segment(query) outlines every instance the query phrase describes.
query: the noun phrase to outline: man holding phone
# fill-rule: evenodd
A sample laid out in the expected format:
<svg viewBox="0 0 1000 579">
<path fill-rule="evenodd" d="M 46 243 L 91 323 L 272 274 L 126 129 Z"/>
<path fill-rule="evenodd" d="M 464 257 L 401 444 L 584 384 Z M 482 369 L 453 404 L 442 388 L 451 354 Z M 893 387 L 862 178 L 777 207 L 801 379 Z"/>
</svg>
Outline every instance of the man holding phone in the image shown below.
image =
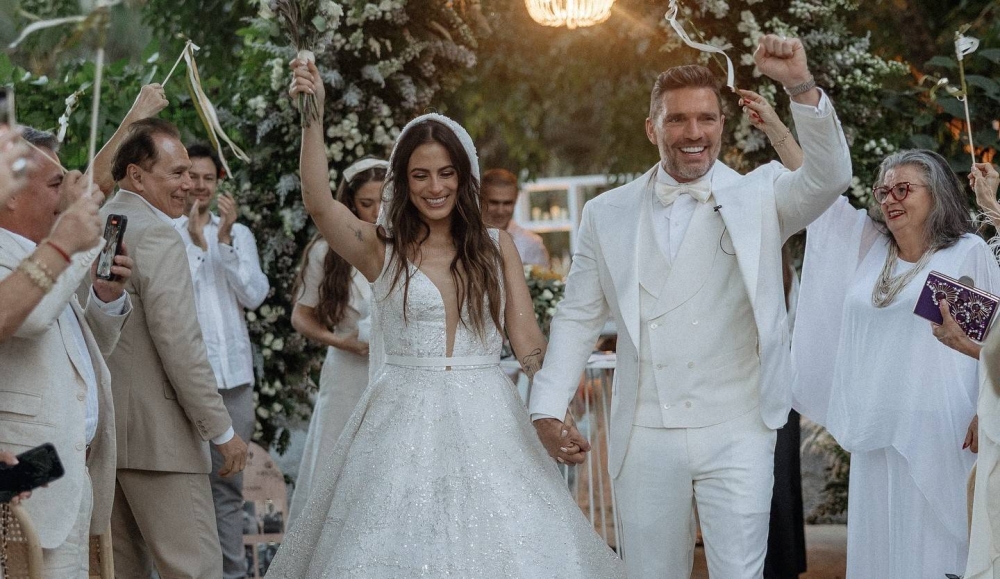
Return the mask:
<svg viewBox="0 0 1000 579">
<path fill-rule="evenodd" d="M 80 246 L 82 239 L 92 244 L 93 237 L 49 235 L 62 210 L 80 199 L 93 203 L 89 219 L 96 221 L 98 201 L 104 196 L 95 188 L 87 190 L 87 179 L 76 170 L 63 175 L 56 153 L 58 143 L 53 135 L 26 128 L 22 137 L 39 149 L 30 153 L 31 166 L 26 187 L 0 205 L 0 279 L 19 269 L 46 294 L 10 339 L 0 345 L 0 448 L 19 454 L 51 442 L 66 474 L 35 493 L 35 498 L 23 505 L 37 528 L 43 549 L 43 576 L 48 579 L 79 578 L 89 567 L 89 533 L 101 534 L 108 526 L 113 498 L 116 457 L 115 423 L 110 374 L 104 358 L 115 348 L 122 328 L 133 307 L 123 287 L 131 275 L 132 261 L 124 250 L 111 265 L 118 281 L 99 280 L 94 275 L 94 263 L 101 246 Z M 59 277 L 54 277 L 46 263 L 32 256 L 37 248 L 52 252 L 68 263 Z M 75 293 L 90 271 L 92 282 L 83 284 L 85 305 Z M 51 449 L 46 453 L 32 453 L 43 461 L 51 461 Z"/>
<path fill-rule="evenodd" d="M 118 472 L 112 523 L 116 577 L 149 578 L 154 565 L 160 576 L 217 579 L 222 575 L 222 560 L 209 479 L 211 468 L 209 441 L 222 456 L 221 477 L 242 472 L 246 461 L 246 444 L 234 430 L 210 364 L 194 304 L 194 292 L 185 246 L 173 223 L 183 212 L 191 183 L 188 171 L 192 165 L 175 126 L 161 119 L 149 118 L 132 123 L 114 154 L 111 174 L 121 190 L 101 210 L 102 216 L 119 215 L 128 218 L 123 240 L 136 260 L 135 273 L 125 285 L 137 304 L 134 317 L 122 333 L 120 348 L 109 357 L 118 426 Z"/>
</svg>

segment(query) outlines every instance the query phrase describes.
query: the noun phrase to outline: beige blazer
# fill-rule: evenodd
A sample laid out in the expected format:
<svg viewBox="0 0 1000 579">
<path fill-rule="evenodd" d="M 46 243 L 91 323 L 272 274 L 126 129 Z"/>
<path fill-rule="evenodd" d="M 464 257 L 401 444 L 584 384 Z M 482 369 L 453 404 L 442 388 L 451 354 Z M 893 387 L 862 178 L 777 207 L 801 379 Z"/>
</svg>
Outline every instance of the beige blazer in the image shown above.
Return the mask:
<svg viewBox="0 0 1000 579">
<path fill-rule="evenodd" d="M 111 371 L 117 423 L 118 468 L 190 473 L 209 473 L 211 469 L 208 441 L 226 432 L 231 421 L 218 390 L 215 376 L 209 362 L 196 312 L 194 292 L 184 243 L 170 221 L 133 192 L 119 191 L 101 210 L 102 219 L 109 214 L 124 214 L 128 220 L 124 241 L 135 263 L 132 275 L 126 286 L 132 300 L 134 311 L 115 351 L 107 360 Z"/>
<path fill-rule="evenodd" d="M 24 507 L 35 524 L 44 548 L 56 548 L 65 541 L 76 520 L 71 514 L 78 513 L 88 469 L 93 488 L 92 534 L 102 534 L 108 527 L 114 495 L 116 454 L 115 439 L 115 421 L 110 375 L 104 357 L 114 349 L 130 306 L 126 304 L 126 316 L 108 316 L 90 301 L 82 308 L 74 291 L 85 278 L 97 253 L 97 249 L 74 259 L 74 264 L 61 275 L 57 283 L 11 338 L 0 344 L 0 446 L 16 454 L 48 441 L 55 445 L 66 472 L 63 478 L 35 491 Z M 58 322 L 68 300 L 80 324 L 97 380 L 99 411 L 97 433 L 91 445 L 91 456 L 86 460 L 85 423 L 87 386 L 83 379 L 79 350 L 69 329 Z M 0 229 L 0 279 L 9 275 L 28 254 L 9 232 Z"/>
<path fill-rule="evenodd" d="M 789 353 L 787 320 L 782 282 L 781 245 L 824 212 L 850 184 L 852 174 L 850 154 L 842 129 L 832 109 L 820 117 L 792 111 L 804 154 L 803 166 L 792 173 L 774 161 L 743 176 L 718 161 L 712 175 L 712 194 L 731 240 L 757 325 L 760 357 L 760 413 L 769 428 L 779 428 L 786 422 L 791 403 L 792 366 Z M 578 385 L 579 379 L 599 333 L 609 315 L 615 320 L 619 334 L 611 410 L 609 472 L 616 477 L 625 457 L 635 413 L 638 380 L 639 324 L 639 270 L 643 265 L 638 226 L 623 228 L 623 224 L 636 224 L 651 191 L 656 174 L 656 165 L 633 182 L 602 194 L 585 204 L 576 248 L 563 299 L 553 319 L 550 341 L 542 370 L 535 375 L 529 405 L 529 413 L 562 417 Z M 663 309 L 673 309 L 691 297 L 695 284 L 668 289 L 672 295 L 660 297 Z M 706 358 L 713 354 L 710 344 L 703 344 Z M 686 271 L 681 279 L 693 279 Z"/>
</svg>

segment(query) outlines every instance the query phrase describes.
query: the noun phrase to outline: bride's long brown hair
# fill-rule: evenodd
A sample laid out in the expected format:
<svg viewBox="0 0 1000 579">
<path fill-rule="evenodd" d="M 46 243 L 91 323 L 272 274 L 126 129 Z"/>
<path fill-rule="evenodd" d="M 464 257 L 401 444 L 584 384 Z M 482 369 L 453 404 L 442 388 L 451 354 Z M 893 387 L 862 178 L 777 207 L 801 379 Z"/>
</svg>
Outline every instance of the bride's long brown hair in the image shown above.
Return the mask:
<svg viewBox="0 0 1000 579">
<path fill-rule="evenodd" d="M 403 134 L 396 147 L 386 183 L 393 186 L 393 195 L 386 210 L 392 237 L 386 240 L 394 245 L 394 266 L 393 289 L 402 279 L 404 284 L 404 313 L 411 273 L 408 264 L 415 263 L 421 243 L 429 236 L 430 230 L 416 207 L 410 200 L 408 182 L 408 166 L 411 155 L 421 144 L 436 143 L 442 145 L 447 151 L 458 176 L 455 206 L 451 217 L 450 232 L 457 253 L 450 265 L 451 274 L 458 291 L 458 306 L 462 324 L 472 329 L 483 340 L 487 334 L 483 316 L 487 311 L 496 327 L 501 329 L 501 284 L 502 258 L 498 247 L 489 234 L 482 218 L 479 202 L 480 186 L 472 173 L 471 160 L 454 132 L 440 122 L 428 119 L 412 127 Z M 468 321 L 462 314 L 467 306 Z"/>
</svg>

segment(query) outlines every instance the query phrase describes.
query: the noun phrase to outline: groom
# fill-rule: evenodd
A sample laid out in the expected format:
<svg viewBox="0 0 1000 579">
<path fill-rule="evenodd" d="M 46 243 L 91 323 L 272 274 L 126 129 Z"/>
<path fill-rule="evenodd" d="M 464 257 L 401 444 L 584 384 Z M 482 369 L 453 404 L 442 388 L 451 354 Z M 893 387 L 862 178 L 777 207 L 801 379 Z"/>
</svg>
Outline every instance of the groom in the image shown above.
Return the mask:
<svg viewBox="0 0 1000 579">
<path fill-rule="evenodd" d="M 678 66 L 661 73 L 653 87 L 646 136 L 659 150 L 660 162 L 639 179 L 595 198 L 585 206 L 565 296 L 556 313 L 544 366 L 535 376 L 529 411 L 548 452 L 564 461 L 577 462 L 576 432 L 561 423 L 598 334 L 610 313 L 619 328 L 617 368 L 613 385 L 608 462 L 623 532 L 619 544 L 630 579 L 672 579 L 691 575 L 695 538 L 692 508 L 697 504 L 711 577 L 727 579 L 759 579 L 762 575 L 767 541 L 776 429 L 785 424 L 790 406 L 791 369 L 780 251 L 785 240 L 815 219 L 848 187 L 852 172 L 848 146 L 829 99 L 816 87 L 800 40 L 763 36 L 754 57 L 757 69 L 786 88 L 804 154 L 803 166 L 793 173 L 773 162 L 743 176 L 718 161 L 724 122 L 718 81 L 702 66 Z M 623 223 L 636 223 L 632 231 L 622 231 Z"/>
</svg>

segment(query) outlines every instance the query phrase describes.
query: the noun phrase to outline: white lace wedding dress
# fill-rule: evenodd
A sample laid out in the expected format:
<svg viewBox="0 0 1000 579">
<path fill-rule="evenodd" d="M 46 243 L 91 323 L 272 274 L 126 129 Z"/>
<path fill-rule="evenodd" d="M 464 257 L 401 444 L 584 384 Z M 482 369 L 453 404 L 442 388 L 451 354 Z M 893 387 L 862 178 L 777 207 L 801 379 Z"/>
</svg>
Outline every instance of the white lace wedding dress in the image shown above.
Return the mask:
<svg viewBox="0 0 1000 579">
<path fill-rule="evenodd" d="M 373 336 L 380 335 L 385 356 L 338 442 L 318 464 L 314 488 L 303 512 L 284 540 L 268 572 L 268 579 L 336 578 L 397 579 L 420 577 L 474 579 L 612 579 L 625 577 L 622 564 L 592 528 L 570 496 L 564 481 L 535 434 L 517 391 L 498 365 L 502 337 L 490 321 L 485 343 L 469 328 L 458 324 L 449 371 L 445 369 L 446 335 L 444 304 L 435 284 L 412 265 L 405 324 L 402 281 L 390 292 L 393 268 L 387 267 L 373 285 Z"/>
</svg>

